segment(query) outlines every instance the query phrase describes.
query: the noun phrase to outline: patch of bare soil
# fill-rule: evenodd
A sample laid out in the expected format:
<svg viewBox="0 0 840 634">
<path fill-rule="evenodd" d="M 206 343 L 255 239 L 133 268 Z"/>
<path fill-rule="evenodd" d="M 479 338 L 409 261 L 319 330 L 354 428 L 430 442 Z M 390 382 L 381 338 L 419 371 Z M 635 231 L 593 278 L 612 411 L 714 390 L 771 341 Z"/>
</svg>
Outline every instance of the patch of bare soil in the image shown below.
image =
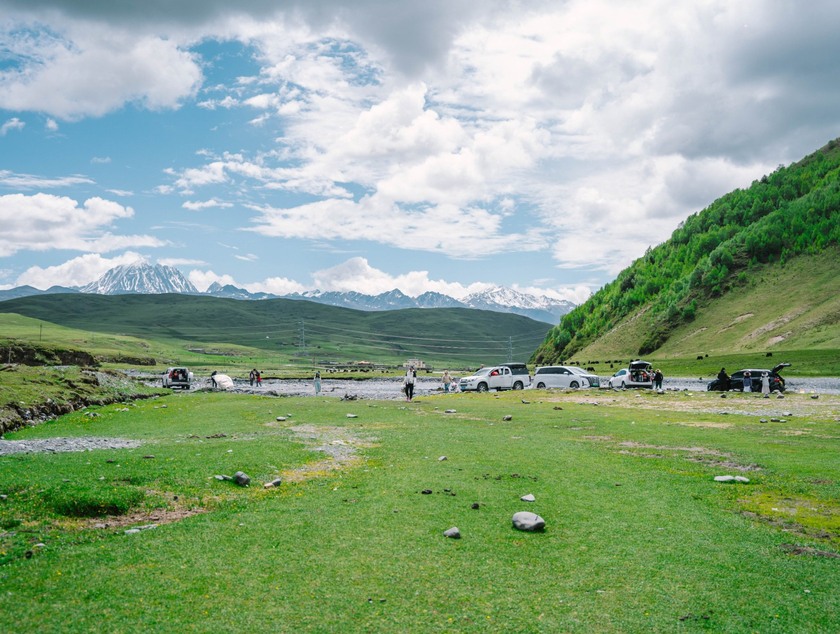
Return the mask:
<svg viewBox="0 0 840 634">
<path fill-rule="evenodd" d="M 136 512 L 120 516 L 109 516 L 105 518 L 92 518 L 85 521 L 86 527 L 96 529 L 106 529 L 123 528 L 140 524 L 147 525 L 152 524 L 159 525 L 172 523 L 207 511 L 202 508 L 177 508 L 175 509 L 155 509 L 151 511 Z"/>
<path fill-rule="evenodd" d="M 300 467 L 282 472 L 281 477 L 285 482 L 300 482 L 321 476 L 327 473 L 352 467 L 361 463 L 363 459 L 358 450 L 375 446 L 375 439 L 363 438 L 353 435 L 352 431 L 344 427 L 331 427 L 308 425 L 300 425 L 288 428 L 293 435 L 293 439 L 304 443 L 310 450 L 324 453 L 323 459 L 308 463 Z"/>
<path fill-rule="evenodd" d="M 793 555 L 801 555 L 832 558 L 840 558 L 840 553 L 829 551 L 820 550 L 812 547 L 795 545 L 795 544 L 786 543 L 781 545 L 781 548 L 786 552 Z"/>
</svg>

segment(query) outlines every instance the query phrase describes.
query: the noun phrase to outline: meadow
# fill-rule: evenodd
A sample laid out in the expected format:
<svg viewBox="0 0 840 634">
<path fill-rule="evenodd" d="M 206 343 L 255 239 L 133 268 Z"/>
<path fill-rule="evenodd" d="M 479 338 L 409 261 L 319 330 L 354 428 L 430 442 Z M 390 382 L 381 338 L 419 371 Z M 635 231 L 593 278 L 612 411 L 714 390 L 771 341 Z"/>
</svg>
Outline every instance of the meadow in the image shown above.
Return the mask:
<svg viewBox="0 0 840 634">
<path fill-rule="evenodd" d="M 840 396 L 788 394 L 782 399 L 733 394 L 590 391 L 436 395 L 413 401 L 344 401 L 333 398 L 281 398 L 197 391 L 89 408 L 5 436 L 7 440 L 96 437 L 135 440 L 139 447 L 70 453 L 22 453 L 0 456 L 0 607 L 1 631 L 390 632 L 836 632 L 840 601 Z M 546 530 L 532 533 L 513 529 L 511 516 L 524 509 L 544 517 Z M 248 488 L 214 477 L 238 471 L 253 478 Z M 715 483 L 717 475 L 744 475 L 749 483 Z M 461 530 L 460 540 L 442 536 L 453 525 Z M 278 487 L 262 486 L 279 477 Z"/>
</svg>

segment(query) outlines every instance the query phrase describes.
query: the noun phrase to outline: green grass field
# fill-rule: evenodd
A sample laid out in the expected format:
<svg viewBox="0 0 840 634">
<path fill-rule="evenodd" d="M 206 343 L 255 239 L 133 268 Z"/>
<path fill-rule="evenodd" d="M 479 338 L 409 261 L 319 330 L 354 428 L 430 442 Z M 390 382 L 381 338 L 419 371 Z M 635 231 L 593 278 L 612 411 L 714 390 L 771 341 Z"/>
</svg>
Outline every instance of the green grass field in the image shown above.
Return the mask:
<svg viewBox="0 0 840 634">
<path fill-rule="evenodd" d="M 840 397 L 789 395 L 784 400 L 731 395 L 584 391 L 572 393 L 521 393 L 433 396 L 412 403 L 257 397 L 224 393 L 187 393 L 82 411 L 6 436 L 14 440 L 72 437 L 124 438 L 143 442 L 139 448 L 68 453 L 0 455 L 0 558 L 0 630 L 51 632 L 121 631 L 271 632 L 833 632 L 840 612 Z M 546 531 L 526 534 L 511 527 L 511 516 L 518 510 L 532 510 L 546 519 Z M 213 477 L 239 470 L 254 478 L 248 489 Z M 721 484 L 712 479 L 723 474 L 747 476 L 749 484 Z M 455 525 L 462 531 L 460 540 L 445 538 L 442 532 Z M 282 477 L 280 488 L 264 489 L 261 483 Z M 158 527 L 126 535 L 127 528 L 150 524 Z M 329 459 L 317 446 L 337 451 L 342 459 Z M 537 502 L 519 501 L 530 492 Z"/>
</svg>

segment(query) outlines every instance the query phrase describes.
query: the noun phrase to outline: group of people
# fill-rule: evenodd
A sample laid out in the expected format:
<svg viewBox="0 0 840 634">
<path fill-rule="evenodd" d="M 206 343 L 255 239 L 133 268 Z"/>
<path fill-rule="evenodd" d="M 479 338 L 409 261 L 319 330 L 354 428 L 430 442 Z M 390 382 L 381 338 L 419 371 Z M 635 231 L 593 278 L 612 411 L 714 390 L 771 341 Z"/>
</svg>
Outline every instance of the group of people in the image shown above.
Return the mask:
<svg viewBox="0 0 840 634">
<path fill-rule="evenodd" d="M 753 391 L 753 380 L 752 373 L 748 370 L 743 371 L 742 387 L 742 392 L 748 393 Z M 760 379 L 760 385 L 761 393 L 767 396 L 770 394 L 770 380 L 768 372 L 762 372 Z M 720 382 L 728 392 L 732 387 L 731 378 L 726 372 L 725 367 L 722 367 L 717 377 Z"/>
<path fill-rule="evenodd" d="M 251 386 L 258 385 L 256 386 L 261 386 L 262 380 L 260 371 L 256 369 L 252 369 L 249 374 L 249 382 Z"/>
</svg>

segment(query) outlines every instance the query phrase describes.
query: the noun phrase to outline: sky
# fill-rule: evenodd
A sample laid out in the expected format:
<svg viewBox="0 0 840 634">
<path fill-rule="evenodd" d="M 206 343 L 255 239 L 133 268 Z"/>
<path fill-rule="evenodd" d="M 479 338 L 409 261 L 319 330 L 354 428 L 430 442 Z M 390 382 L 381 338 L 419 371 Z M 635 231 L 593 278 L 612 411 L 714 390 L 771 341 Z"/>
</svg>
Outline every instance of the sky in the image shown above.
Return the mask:
<svg viewBox="0 0 840 634">
<path fill-rule="evenodd" d="M 801 3 L 779 0 L 553 0 L 236 0 L 0 0 L 0 288 L 85 285 L 115 266 L 140 261 L 176 266 L 202 291 L 214 281 L 281 295 L 312 290 L 379 293 L 398 288 L 412 297 L 431 290 L 459 297 L 497 285 L 579 303 L 714 199 L 810 153 L 840 134 L 840 3 L 828 0 Z"/>
</svg>

